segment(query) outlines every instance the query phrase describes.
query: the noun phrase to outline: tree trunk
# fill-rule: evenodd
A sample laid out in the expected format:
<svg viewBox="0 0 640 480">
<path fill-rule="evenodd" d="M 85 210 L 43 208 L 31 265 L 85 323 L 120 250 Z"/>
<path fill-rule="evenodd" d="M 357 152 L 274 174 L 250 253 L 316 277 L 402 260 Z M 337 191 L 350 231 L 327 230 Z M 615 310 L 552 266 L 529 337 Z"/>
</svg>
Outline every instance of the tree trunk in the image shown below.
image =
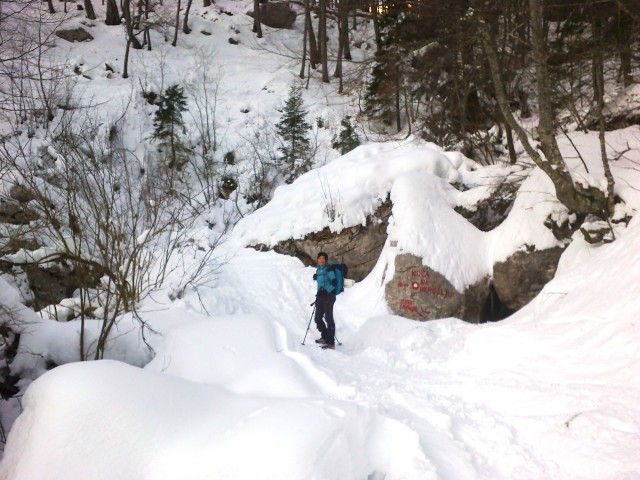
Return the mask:
<svg viewBox="0 0 640 480">
<path fill-rule="evenodd" d="M 344 36 L 343 35 L 343 30 L 348 30 L 348 18 L 346 23 L 343 23 L 344 18 L 341 11 L 338 17 L 338 50 L 336 60 L 336 64 L 333 76 L 336 78 L 342 78 L 342 58 L 344 46 L 343 43 Z M 341 0 L 339 8 L 341 8 L 345 0 Z M 339 93 L 343 93 L 340 90 Z"/>
<path fill-rule="evenodd" d="M 507 144 L 509 156 L 509 164 L 515 165 L 517 161 L 517 157 L 515 149 L 514 141 L 513 136 L 513 131 L 511 127 L 508 123 L 505 123 L 505 131 L 507 140 Z"/>
<path fill-rule="evenodd" d="M 181 0 L 177 0 L 176 15 L 175 26 L 174 37 L 173 41 L 171 45 L 175 47 L 177 46 L 178 32 L 179 30 L 180 16 Z"/>
<path fill-rule="evenodd" d="M 402 128 L 401 113 L 401 98 L 400 75 L 400 67 L 398 62 L 396 60 L 395 65 L 395 101 L 396 123 L 397 131 L 400 132 Z"/>
<path fill-rule="evenodd" d="M 306 61 L 307 53 L 308 31 L 308 24 L 306 20 L 307 14 L 309 7 L 309 0 L 305 0 L 304 5 L 305 10 L 304 15 L 303 40 L 303 46 L 301 66 L 299 77 L 304 80 L 305 75 Z"/>
<path fill-rule="evenodd" d="M 339 32 L 342 54 L 343 58 L 346 60 L 352 60 L 349 43 L 349 7 L 352 0 L 340 0 L 339 7 Z"/>
<path fill-rule="evenodd" d="M 355 0 L 351 0 L 353 1 L 351 2 L 353 7 L 352 12 L 353 10 L 352 23 L 352 30 L 357 30 L 357 10 L 358 6 L 357 3 L 359 3 Z"/>
<path fill-rule="evenodd" d="M 306 19 L 308 36 L 309 46 L 309 57 L 310 67 L 315 70 L 320 62 L 320 56 L 316 40 L 315 31 L 314 32 L 310 10 L 311 12 L 310 6 L 306 11 L 305 15 Z M 305 0 L 306 3 L 309 4 L 310 0 Z"/>
<path fill-rule="evenodd" d="M 106 10 L 106 14 L 105 25 L 120 25 L 120 17 L 117 4 L 115 0 L 107 0 Z"/>
<path fill-rule="evenodd" d="M 627 87 L 633 83 L 632 70 L 632 51 L 631 47 L 632 43 L 632 28 L 633 22 L 629 13 L 618 3 L 617 43 L 620 62 L 620 76 L 624 86 Z"/>
<path fill-rule="evenodd" d="M 144 9 L 143 13 L 145 21 L 144 26 L 144 36 L 145 40 L 144 42 L 147 46 L 147 50 L 150 51 L 152 50 L 152 46 L 150 33 L 149 18 L 149 0 L 143 0 Z"/>
<path fill-rule="evenodd" d="M 191 31 L 188 25 L 188 23 L 189 15 L 193 0 L 188 0 L 187 4 L 184 18 L 183 23 L 183 33 L 188 35 Z"/>
<path fill-rule="evenodd" d="M 124 18 L 127 37 L 128 42 L 127 49 L 129 48 L 129 45 L 135 49 L 142 49 L 142 46 L 138 40 L 135 36 L 132 17 L 130 7 L 130 0 L 122 0 L 121 4 L 122 10 L 122 14 Z"/>
<path fill-rule="evenodd" d="M 376 47 L 376 54 L 381 54 L 383 50 L 381 30 L 380 29 L 378 14 L 378 5 L 377 0 L 371 3 L 372 7 L 373 23 L 375 39 Z"/>
<path fill-rule="evenodd" d="M 47 0 L 48 9 L 50 14 L 54 14 L 55 12 L 55 11 L 52 0 Z"/>
<path fill-rule="evenodd" d="M 327 19 L 326 4 L 327 0 L 319 0 L 319 14 L 318 37 L 321 60 L 322 78 L 322 83 L 330 83 L 328 68 L 328 52 L 327 29 L 326 21 Z"/>
<path fill-rule="evenodd" d="M 91 0 L 84 0 L 84 6 L 86 14 L 86 18 L 91 20 L 95 20 L 96 16 Z"/>
<path fill-rule="evenodd" d="M 608 217 L 613 213 L 614 187 L 614 180 L 612 175 L 606 150 L 604 109 L 604 88 L 605 84 L 604 73 L 604 30 L 603 21 L 597 12 L 593 12 L 592 18 L 593 38 L 593 61 L 595 74 L 594 83 L 594 90 L 596 93 L 596 114 L 598 119 L 599 131 L 599 138 L 601 158 L 605 175 L 607 182 L 607 194 L 606 217 Z"/>
<path fill-rule="evenodd" d="M 263 36 L 261 26 L 261 22 L 260 1 L 258 0 L 254 0 L 253 5 L 254 3 L 254 20 L 252 32 L 256 33 L 257 38 L 262 38 Z"/>
<path fill-rule="evenodd" d="M 128 62 L 130 50 L 131 42 L 130 40 L 127 40 L 126 45 L 124 61 L 124 64 L 122 78 L 128 78 Z"/>
</svg>

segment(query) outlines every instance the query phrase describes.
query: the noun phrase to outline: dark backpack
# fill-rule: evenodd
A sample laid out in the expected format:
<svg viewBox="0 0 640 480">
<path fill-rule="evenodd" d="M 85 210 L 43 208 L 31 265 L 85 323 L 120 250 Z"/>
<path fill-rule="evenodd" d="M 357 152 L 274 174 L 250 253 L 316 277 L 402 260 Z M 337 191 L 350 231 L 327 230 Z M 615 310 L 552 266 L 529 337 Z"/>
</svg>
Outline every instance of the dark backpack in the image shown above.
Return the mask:
<svg viewBox="0 0 640 480">
<path fill-rule="evenodd" d="M 348 270 L 348 266 L 343 263 L 330 263 L 328 267 L 328 271 L 333 271 L 335 274 L 337 283 L 335 293 L 338 294 L 342 293 L 344 290 L 344 279 L 346 278 Z"/>
</svg>

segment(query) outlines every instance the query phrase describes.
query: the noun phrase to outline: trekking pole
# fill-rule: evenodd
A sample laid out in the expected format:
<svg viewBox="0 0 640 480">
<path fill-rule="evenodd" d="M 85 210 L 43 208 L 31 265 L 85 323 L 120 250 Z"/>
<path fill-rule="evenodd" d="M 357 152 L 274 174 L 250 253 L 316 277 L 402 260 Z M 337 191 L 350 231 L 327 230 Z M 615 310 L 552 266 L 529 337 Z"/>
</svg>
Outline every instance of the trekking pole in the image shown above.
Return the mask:
<svg viewBox="0 0 640 480">
<path fill-rule="evenodd" d="M 334 337 L 336 342 L 340 347 L 342 344 L 338 339 L 336 335 L 334 333 Z"/>
<path fill-rule="evenodd" d="M 303 340 L 302 345 L 305 345 L 306 337 L 310 328 L 310 325 L 316 309 L 316 301 L 309 305 L 314 307 L 313 309 L 310 317 L 308 326 Z"/>
</svg>

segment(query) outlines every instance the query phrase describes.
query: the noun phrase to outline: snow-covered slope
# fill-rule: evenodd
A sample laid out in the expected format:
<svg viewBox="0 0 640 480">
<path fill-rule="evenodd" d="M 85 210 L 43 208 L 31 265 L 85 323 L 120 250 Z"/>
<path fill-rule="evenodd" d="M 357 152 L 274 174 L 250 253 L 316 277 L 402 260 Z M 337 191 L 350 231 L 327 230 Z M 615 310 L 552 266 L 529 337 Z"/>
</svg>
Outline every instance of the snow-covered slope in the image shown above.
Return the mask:
<svg viewBox="0 0 640 480">
<path fill-rule="evenodd" d="M 13 428 L 2 465 L 4 479 L 163 478 L 179 474 L 182 478 L 297 478 L 524 479 L 554 478 L 595 479 L 630 478 L 640 469 L 640 409 L 636 401 L 640 391 L 640 345 L 638 268 L 632 267 L 640 262 L 639 226 L 636 221 L 615 243 L 590 250 L 590 260 L 566 268 L 531 305 L 502 323 L 476 326 L 450 318 L 421 324 L 383 313 L 378 286 L 367 280 L 349 290 L 337 301 L 338 337 L 343 344 L 334 353 L 315 348 L 313 330 L 302 347 L 314 288 L 310 279 L 313 270 L 274 254 L 244 251 L 231 261 L 203 297 L 209 316 L 197 312 L 199 305 L 181 301 L 160 315 L 148 313 L 148 320 L 161 329 L 167 315 L 175 320 L 158 346 L 156 359 L 143 370 L 110 361 L 68 365 L 45 374 L 30 387 L 24 399 L 25 410 Z"/>
<path fill-rule="evenodd" d="M 247 218 L 234 238 L 221 248 L 229 259 L 213 282 L 143 318 L 151 328 L 164 334 L 152 338 L 156 358 L 142 370 L 111 361 L 69 365 L 45 374 L 30 387 L 24 399 L 24 412 L 13 427 L 1 469 L 7 479 L 37 479 L 128 478 L 163 478 L 181 472 L 182 478 L 453 479 L 594 479 L 631 478 L 640 468 L 640 408 L 635 400 L 640 393 L 640 313 L 638 277 L 640 225 L 635 220 L 615 243 L 591 248 L 577 238 L 564 255 L 558 275 L 531 304 L 500 324 L 472 325 L 451 318 L 421 324 L 388 314 L 383 296 L 383 274 L 391 254 L 387 247 L 372 274 L 340 297 L 336 307 L 339 347 L 335 352 L 315 348 L 315 328 L 308 332 L 314 289 L 312 271 L 293 258 L 246 249 L 237 241 L 258 230 L 280 232 L 288 210 L 275 209 L 284 191 L 289 199 L 311 198 L 309 184 L 322 175 L 334 185 L 382 185 L 355 196 L 366 201 L 344 201 L 345 210 L 370 206 L 373 192 L 390 190 L 395 201 L 391 234 L 408 237 L 420 252 L 428 252 L 434 242 L 450 266 L 457 244 L 447 247 L 428 232 L 403 223 L 408 211 L 425 211 L 435 215 L 438 231 L 460 233 L 458 217 L 422 206 L 447 205 L 456 194 L 440 179 L 459 175 L 441 152 L 421 149 L 397 149 L 394 169 L 383 169 L 367 147 L 337 160 L 280 191 L 273 204 Z M 507 239 L 493 246 L 503 254 L 527 228 L 510 217 L 499 229 Z M 522 194 L 510 215 L 520 219 L 550 212 Z M 544 179 L 533 175 L 522 187 L 541 194 Z M 57 343 L 69 333 L 40 332 L 40 342 Z M 130 348 L 137 334 L 132 330 L 113 343 Z M 347 175 L 350 163 L 358 160 L 360 175 Z M 486 259 L 479 255 L 470 270 L 479 269 Z M 316 221 L 309 213 L 304 228 Z M 410 236 L 421 231 L 422 242 Z M 24 345 L 39 338 L 37 331 Z M 482 168 L 464 173 L 478 175 Z"/>
</svg>

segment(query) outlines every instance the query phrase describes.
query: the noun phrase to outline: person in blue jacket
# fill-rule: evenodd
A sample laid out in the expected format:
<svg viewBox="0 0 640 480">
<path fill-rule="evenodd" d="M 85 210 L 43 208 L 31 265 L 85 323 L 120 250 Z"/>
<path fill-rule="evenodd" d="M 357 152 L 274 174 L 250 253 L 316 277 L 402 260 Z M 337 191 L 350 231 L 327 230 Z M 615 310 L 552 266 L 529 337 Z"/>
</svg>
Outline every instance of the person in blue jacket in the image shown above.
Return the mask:
<svg viewBox="0 0 640 480">
<path fill-rule="evenodd" d="M 324 252 L 320 252 L 317 257 L 317 270 L 313 277 L 317 284 L 316 307 L 314 320 L 321 336 L 316 342 L 327 348 L 334 348 L 335 332 L 335 325 L 333 315 L 333 308 L 336 298 L 337 277 L 333 269 L 329 269 L 327 264 L 328 260 L 328 255 Z"/>
</svg>

